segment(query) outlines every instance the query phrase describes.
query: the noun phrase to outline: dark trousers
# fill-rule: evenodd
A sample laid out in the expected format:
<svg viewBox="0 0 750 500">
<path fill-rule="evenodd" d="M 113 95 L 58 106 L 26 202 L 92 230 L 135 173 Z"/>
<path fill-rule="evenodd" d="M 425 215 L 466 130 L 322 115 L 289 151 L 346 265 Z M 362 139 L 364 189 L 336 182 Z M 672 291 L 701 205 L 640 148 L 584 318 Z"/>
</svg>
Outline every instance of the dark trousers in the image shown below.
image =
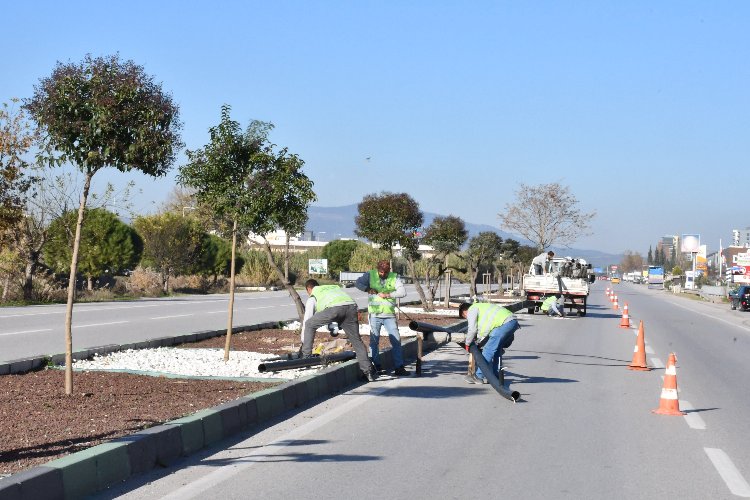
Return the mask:
<svg viewBox="0 0 750 500">
<path fill-rule="evenodd" d="M 315 334 L 317 329 L 334 321 L 338 323 L 339 327 L 344 330 L 347 338 L 353 347 L 361 370 L 365 373 L 372 369 L 372 365 L 369 359 L 367 350 L 359 334 L 359 327 L 356 304 L 346 304 L 344 305 L 331 307 L 318 312 L 306 321 L 303 334 L 302 355 L 309 356 L 312 352 Z"/>
</svg>

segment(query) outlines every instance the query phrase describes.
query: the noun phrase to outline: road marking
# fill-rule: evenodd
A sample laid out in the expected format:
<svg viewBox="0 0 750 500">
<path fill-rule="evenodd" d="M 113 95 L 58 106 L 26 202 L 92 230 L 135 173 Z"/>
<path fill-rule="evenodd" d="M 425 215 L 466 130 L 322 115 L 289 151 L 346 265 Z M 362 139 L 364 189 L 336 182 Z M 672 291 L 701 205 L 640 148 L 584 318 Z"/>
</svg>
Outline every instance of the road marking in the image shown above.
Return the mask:
<svg viewBox="0 0 750 500">
<path fill-rule="evenodd" d="M 698 413 L 694 411 L 695 409 L 689 401 L 679 400 L 679 404 L 680 410 L 688 412 L 684 416 L 685 420 L 688 424 L 690 428 L 698 430 L 706 430 L 706 425 Z"/>
<path fill-rule="evenodd" d="M 646 344 L 645 347 L 645 352 L 648 354 L 655 354 L 654 350 L 652 349 L 650 345 Z"/>
<path fill-rule="evenodd" d="M 723 450 L 714 448 L 704 448 L 707 455 L 732 493 L 737 496 L 750 498 L 750 486 L 728 456 Z"/>
<path fill-rule="evenodd" d="M 664 363 L 658 358 L 656 357 L 650 357 L 653 368 L 660 369 L 665 367 Z"/>
<path fill-rule="evenodd" d="M 191 314 L 172 315 L 157 317 L 149 318 L 153 320 L 164 319 L 169 319 L 173 318 L 184 317 L 193 316 L 192 312 Z"/>
<path fill-rule="evenodd" d="M 110 325 L 127 323 L 130 321 L 115 321 L 117 322 L 112 322 L 100 323 L 85 325 L 73 325 L 73 328 L 84 328 L 100 326 L 106 326 Z"/>
<path fill-rule="evenodd" d="M 372 389 L 365 386 L 366 394 L 348 393 L 352 398 L 340 406 L 327 412 L 296 428 L 265 446 L 260 447 L 240 457 L 230 459 L 221 467 L 195 481 L 191 482 L 161 498 L 173 500 L 182 500 L 186 498 L 204 498 L 204 493 L 258 463 L 262 463 L 275 454 L 282 453 L 284 449 L 295 441 L 307 435 L 337 419 L 363 404 L 387 391 L 396 388 L 408 379 L 395 379 Z M 236 446 L 242 446 L 241 442 Z"/>
<path fill-rule="evenodd" d="M 33 330 L 21 331 L 4 333 L 0 334 L 0 336 L 6 336 L 23 334 L 41 332 L 48 331 L 52 331 L 52 329 L 47 328 L 49 329 L 41 329 Z"/>
<path fill-rule="evenodd" d="M 226 310 L 223 310 L 219 311 L 212 311 L 206 312 L 203 314 L 213 314 L 228 313 L 228 311 Z"/>
</svg>

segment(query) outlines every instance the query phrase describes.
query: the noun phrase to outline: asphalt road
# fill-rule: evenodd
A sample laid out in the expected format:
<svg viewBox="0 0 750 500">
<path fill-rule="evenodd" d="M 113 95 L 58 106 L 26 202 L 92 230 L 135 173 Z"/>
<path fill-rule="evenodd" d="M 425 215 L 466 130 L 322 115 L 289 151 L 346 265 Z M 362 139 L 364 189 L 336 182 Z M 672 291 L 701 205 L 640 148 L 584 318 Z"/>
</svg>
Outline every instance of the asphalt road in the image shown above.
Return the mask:
<svg viewBox="0 0 750 500">
<path fill-rule="evenodd" d="M 725 305 L 707 304 L 629 284 L 616 286 L 621 302 L 628 301 L 633 329 L 619 328 L 620 316 L 605 299 L 603 282 L 593 286 L 588 317 L 557 319 L 519 313 L 522 326 L 506 356 L 511 386 L 523 394 L 516 405 L 500 397 L 488 386 L 465 384 L 466 353 L 452 343 L 425 357 L 425 376 L 388 380 L 364 385 L 283 418 L 263 430 L 243 436 L 164 470 L 154 471 L 102 494 L 98 498 L 261 498 L 265 500 L 296 498 L 508 498 L 531 499 L 570 498 L 655 498 L 714 499 L 750 497 L 750 438 L 747 431 L 750 342 L 750 315 L 732 311 Z M 664 365 L 670 352 L 678 354 L 677 376 L 682 410 L 689 410 L 685 417 L 658 416 L 650 412 L 659 406 Z M 638 321 L 644 320 L 648 364 L 656 369 L 645 373 L 625 369 L 632 359 Z"/>
<path fill-rule="evenodd" d="M 118 302 L 80 303 L 74 305 L 72 334 L 74 351 L 109 344 L 122 344 L 142 341 L 161 337 L 182 335 L 200 331 L 225 329 L 227 325 L 228 294 L 220 295 L 200 295 Z M 65 353 L 64 331 L 65 305 L 44 305 L 38 306 L 0 308 L 0 362 L 40 355 Z M 237 326 L 257 324 L 272 321 L 293 320 L 298 318 L 296 309 L 287 291 L 238 293 L 235 297 L 233 325 Z M 346 288 L 362 307 L 367 303 L 366 295 L 355 288 Z M 451 295 L 468 294 L 468 285 L 452 285 Z M 418 296 L 412 285 L 407 285 L 407 300 L 417 300 Z M 304 301 L 307 297 L 304 290 L 301 294 Z"/>
</svg>

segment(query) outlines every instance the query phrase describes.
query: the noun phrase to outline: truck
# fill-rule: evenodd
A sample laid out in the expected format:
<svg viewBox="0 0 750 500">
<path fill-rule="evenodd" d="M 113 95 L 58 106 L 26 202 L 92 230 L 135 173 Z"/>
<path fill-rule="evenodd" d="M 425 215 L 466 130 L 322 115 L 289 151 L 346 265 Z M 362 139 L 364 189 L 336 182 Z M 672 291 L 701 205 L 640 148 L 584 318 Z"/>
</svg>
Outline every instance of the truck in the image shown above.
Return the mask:
<svg viewBox="0 0 750 500">
<path fill-rule="evenodd" d="M 728 297 L 730 302 L 730 306 L 732 310 L 740 309 L 741 311 L 745 311 L 750 309 L 750 285 L 741 285 L 736 290 L 728 292 Z"/>
<path fill-rule="evenodd" d="M 648 273 L 648 288 L 663 288 L 664 278 L 664 271 L 663 267 L 659 266 L 649 266 Z"/>
<path fill-rule="evenodd" d="M 563 258 L 552 258 L 547 274 L 535 275 L 533 264 L 522 278 L 522 291 L 526 299 L 528 314 L 534 314 L 548 296 L 561 294 L 564 299 L 564 305 L 570 309 L 576 309 L 580 316 L 586 316 L 587 298 L 589 294 L 589 285 L 595 281 L 596 277 L 591 265 L 587 263 L 584 259 L 567 257 Z"/>
</svg>

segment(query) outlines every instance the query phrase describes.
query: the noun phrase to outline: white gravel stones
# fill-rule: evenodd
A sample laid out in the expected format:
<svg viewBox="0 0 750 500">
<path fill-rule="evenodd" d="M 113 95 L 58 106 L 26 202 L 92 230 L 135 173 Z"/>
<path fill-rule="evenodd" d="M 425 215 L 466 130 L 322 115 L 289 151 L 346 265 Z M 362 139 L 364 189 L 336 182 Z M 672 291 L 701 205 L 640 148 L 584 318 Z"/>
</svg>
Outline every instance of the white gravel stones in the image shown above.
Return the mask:
<svg viewBox="0 0 750 500">
<path fill-rule="evenodd" d="M 258 366 L 263 360 L 274 357 L 274 355 L 243 351 L 232 351 L 227 362 L 223 360 L 223 349 L 213 348 L 182 349 L 165 347 L 151 349 L 129 350 L 117 352 L 104 356 L 96 356 L 90 360 L 83 360 L 74 362 L 74 368 L 78 370 L 121 370 L 191 376 L 240 378 L 277 378 L 292 379 L 311 374 L 321 369 L 321 366 L 263 373 L 258 371 Z"/>
</svg>

